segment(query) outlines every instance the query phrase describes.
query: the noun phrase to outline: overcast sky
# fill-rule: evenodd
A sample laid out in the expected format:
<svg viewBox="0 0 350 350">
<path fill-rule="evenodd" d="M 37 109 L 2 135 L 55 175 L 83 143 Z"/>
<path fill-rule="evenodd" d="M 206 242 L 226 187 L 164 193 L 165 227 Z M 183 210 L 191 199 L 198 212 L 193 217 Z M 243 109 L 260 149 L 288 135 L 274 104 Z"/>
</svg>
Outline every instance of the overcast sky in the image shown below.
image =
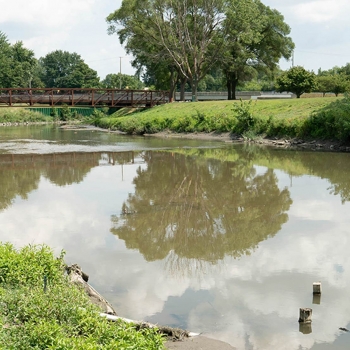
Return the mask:
<svg viewBox="0 0 350 350">
<path fill-rule="evenodd" d="M 0 30 L 6 34 L 11 43 L 22 40 L 27 48 L 34 50 L 36 57 L 41 57 L 52 51 L 59 49 L 80 54 L 87 64 L 92 68 L 96 70 L 102 79 L 109 73 L 116 73 L 120 71 L 120 62 L 122 73 L 133 74 L 134 71 L 130 64 L 131 57 L 127 57 L 116 36 L 107 36 L 107 25 L 105 18 L 112 12 L 120 7 L 122 0 L 18 0 L 14 1 L 0 0 Z M 296 45 L 294 60 L 295 65 L 302 65 L 307 69 L 317 71 L 320 66 L 323 70 L 338 66 L 343 66 L 350 61 L 350 38 L 349 34 L 350 24 L 348 18 L 350 11 L 350 0 L 262 0 L 263 3 L 281 12 L 292 29 L 291 35 Z M 292 63 L 283 60 L 279 63 L 282 69 L 288 69 Z"/>
</svg>

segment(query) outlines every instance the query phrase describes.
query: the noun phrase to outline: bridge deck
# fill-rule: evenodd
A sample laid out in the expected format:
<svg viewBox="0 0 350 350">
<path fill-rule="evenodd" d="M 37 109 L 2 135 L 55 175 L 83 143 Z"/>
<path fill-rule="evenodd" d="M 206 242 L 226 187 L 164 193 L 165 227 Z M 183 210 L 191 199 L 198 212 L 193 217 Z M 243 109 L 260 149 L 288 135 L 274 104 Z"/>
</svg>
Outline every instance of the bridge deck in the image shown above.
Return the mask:
<svg viewBox="0 0 350 350">
<path fill-rule="evenodd" d="M 37 106 L 44 105 L 55 106 L 65 104 L 70 106 L 117 107 L 151 107 L 169 102 L 168 91 L 140 90 L 99 89 L 82 89 L 60 88 L 46 88 L 42 89 L 28 88 L 8 89 L 0 88 L 0 106 L 11 107 L 22 106 Z"/>
</svg>

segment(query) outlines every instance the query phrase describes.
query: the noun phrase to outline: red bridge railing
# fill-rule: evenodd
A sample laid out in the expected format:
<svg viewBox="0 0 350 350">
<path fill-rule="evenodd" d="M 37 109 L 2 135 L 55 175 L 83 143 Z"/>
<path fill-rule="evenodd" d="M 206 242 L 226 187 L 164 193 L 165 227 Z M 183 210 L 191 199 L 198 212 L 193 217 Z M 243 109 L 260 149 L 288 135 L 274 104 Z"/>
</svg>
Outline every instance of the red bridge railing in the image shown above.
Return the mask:
<svg viewBox="0 0 350 350">
<path fill-rule="evenodd" d="M 0 107 L 9 107 L 47 105 L 51 106 L 64 105 L 74 106 L 113 107 L 151 107 L 169 102 L 169 94 L 167 91 L 145 90 L 131 90 L 109 89 L 67 88 L 0 88 Z"/>
</svg>

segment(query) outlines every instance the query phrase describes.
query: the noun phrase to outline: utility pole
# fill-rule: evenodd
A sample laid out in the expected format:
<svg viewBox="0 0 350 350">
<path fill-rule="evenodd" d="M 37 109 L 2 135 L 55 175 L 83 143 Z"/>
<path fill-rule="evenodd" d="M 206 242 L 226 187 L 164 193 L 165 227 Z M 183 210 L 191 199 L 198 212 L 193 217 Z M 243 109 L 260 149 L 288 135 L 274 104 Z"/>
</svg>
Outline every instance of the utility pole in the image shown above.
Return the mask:
<svg viewBox="0 0 350 350">
<path fill-rule="evenodd" d="M 119 57 L 120 59 L 120 91 L 122 88 L 122 75 L 121 74 L 122 70 L 121 66 L 122 64 L 121 65 L 122 59 L 123 58 L 125 57 L 121 56 Z"/>
</svg>

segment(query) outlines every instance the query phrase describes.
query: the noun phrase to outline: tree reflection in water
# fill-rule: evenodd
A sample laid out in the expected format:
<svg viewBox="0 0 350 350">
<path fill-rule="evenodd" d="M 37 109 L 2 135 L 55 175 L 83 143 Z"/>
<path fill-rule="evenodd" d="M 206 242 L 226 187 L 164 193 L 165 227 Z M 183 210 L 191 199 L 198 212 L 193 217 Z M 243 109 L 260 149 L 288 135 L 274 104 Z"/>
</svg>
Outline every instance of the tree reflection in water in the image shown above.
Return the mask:
<svg viewBox="0 0 350 350">
<path fill-rule="evenodd" d="M 23 199 L 27 199 L 29 193 L 38 189 L 41 176 L 45 177 L 52 183 L 58 186 L 62 187 L 70 185 L 74 183 L 81 183 L 93 167 L 98 167 L 101 161 L 113 165 L 117 164 L 134 163 L 134 152 L 105 152 L 85 153 L 71 152 L 73 153 L 49 154 L 20 154 L 16 155 L 6 154 L 0 155 L 0 210 L 8 208 L 12 203 L 17 195 Z"/>
<path fill-rule="evenodd" d="M 112 233 L 125 241 L 127 248 L 138 249 L 148 261 L 164 259 L 169 271 L 181 273 L 186 269 L 191 273 L 201 269 L 204 262 L 216 263 L 227 255 L 237 258 L 244 254 L 249 254 L 262 241 L 275 235 L 288 219 L 287 213 L 292 202 L 288 189 L 280 190 L 273 170 L 269 169 L 262 174 L 257 174 L 249 159 L 241 158 L 231 162 L 167 152 L 145 152 L 147 168 L 143 170 L 139 169 L 134 180 L 135 190 L 124 203 L 120 215 L 112 217 L 113 224 Z"/>
</svg>

